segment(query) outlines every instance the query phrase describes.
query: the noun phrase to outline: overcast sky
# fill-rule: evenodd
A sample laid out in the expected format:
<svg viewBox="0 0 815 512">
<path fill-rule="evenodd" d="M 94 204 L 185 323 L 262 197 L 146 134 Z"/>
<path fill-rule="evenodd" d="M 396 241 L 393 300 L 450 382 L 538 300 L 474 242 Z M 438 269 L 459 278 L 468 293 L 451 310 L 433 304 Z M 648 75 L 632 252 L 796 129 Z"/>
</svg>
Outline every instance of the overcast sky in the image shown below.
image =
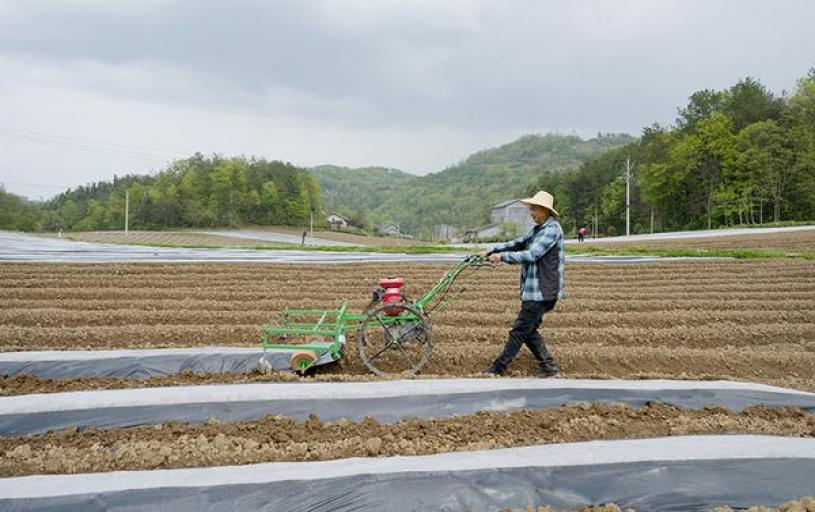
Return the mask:
<svg viewBox="0 0 815 512">
<path fill-rule="evenodd" d="M 680 0 L 673 1 L 349 0 L 236 1 L 186 0 L 0 0 L 0 181 L 8 191 L 34 198 L 51 196 L 69 187 L 112 178 L 114 174 L 154 172 L 195 152 L 252 155 L 310 166 L 326 163 L 350 166 L 382 165 L 420 174 L 438 171 L 481 149 L 505 144 L 523 134 L 553 131 L 590 137 L 600 131 L 639 134 L 642 127 L 655 122 L 671 124 L 690 93 L 703 88 L 726 88 L 745 76 L 755 76 L 776 93 L 790 89 L 815 63 L 815 1 Z"/>
</svg>

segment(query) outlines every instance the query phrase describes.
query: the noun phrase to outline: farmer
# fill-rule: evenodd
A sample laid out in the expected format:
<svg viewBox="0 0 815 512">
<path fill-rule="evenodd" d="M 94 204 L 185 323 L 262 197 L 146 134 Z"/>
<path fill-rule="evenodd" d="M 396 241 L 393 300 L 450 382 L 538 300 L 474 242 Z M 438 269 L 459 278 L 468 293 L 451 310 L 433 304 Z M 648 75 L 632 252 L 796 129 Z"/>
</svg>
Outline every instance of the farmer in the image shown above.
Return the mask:
<svg viewBox="0 0 815 512">
<path fill-rule="evenodd" d="M 585 237 L 586 232 L 586 228 L 581 226 L 578 230 L 578 240 L 579 242 L 583 242 Z"/>
<path fill-rule="evenodd" d="M 559 299 L 563 297 L 565 256 L 563 231 L 558 220 L 558 213 L 553 207 L 553 195 L 541 190 L 534 197 L 520 200 L 528 207 L 535 226 L 524 235 L 514 240 L 494 246 L 488 250 L 479 252 L 479 256 L 488 258 L 491 263 L 522 264 L 521 279 L 521 309 L 509 335 L 503 352 L 483 373 L 501 375 L 525 343 L 539 363 L 539 377 L 551 377 L 557 375 L 559 369 L 538 331 L 544 314 L 552 310 Z"/>
</svg>

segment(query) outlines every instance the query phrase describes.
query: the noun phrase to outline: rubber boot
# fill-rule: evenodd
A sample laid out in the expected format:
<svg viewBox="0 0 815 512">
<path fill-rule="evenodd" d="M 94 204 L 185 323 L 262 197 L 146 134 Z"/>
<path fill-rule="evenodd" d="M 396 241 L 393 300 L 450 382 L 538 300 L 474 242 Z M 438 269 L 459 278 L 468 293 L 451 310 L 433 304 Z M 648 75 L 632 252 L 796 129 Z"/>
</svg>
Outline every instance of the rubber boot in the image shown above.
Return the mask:
<svg viewBox="0 0 815 512">
<path fill-rule="evenodd" d="M 548 378 L 557 376 L 559 373 L 559 368 L 553 359 L 551 359 L 540 364 L 540 367 L 538 371 L 537 376 L 543 378 Z"/>
<path fill-rule="evenodd" d="M 494 363 L 492 363 L 488 368 L 480 372 L 483 375 L 494 375 L 499 376 L 504 374 L 505 370 L 501 368 Z"/>
</svg>

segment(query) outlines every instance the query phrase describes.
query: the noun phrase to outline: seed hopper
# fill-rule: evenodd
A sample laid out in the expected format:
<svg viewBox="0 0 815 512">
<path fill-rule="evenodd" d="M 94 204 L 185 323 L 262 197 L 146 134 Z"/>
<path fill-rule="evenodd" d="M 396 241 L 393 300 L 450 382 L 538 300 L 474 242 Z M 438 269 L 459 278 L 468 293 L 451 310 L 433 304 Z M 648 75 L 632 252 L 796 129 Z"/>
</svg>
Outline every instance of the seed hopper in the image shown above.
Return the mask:
<svg viewBox="0 0 815 512">
<path fill-rule="evenodd" d="M 349 312 L 347 301 L 343 301 L 337 310 L 284 309 L 281 325 L 264 327 L 262 333 L 263 355 L 260 366 L 266 370 L 290 369 L 303 374 L 315 366 L 337 361 L 342 358 L 348 332 L 355 332 L 358 355 L 367 368 L 374 373 L 381 376 L 413 374 L 419 372 L 428 362 L 432 352 L 430 319 L 453 301 L 465 288 L 449 293 L 461 273 L 489 265 L 487 260 L 476 255 L 469 255 L 458 262 L 442 277 L 434 287 L 416 300 L 410 301 L 404 293 L 404 280 L 397 276 L 381 278 L 378 287 L 373 292 L 371 301 L 362 313 Z"/>
</svg>

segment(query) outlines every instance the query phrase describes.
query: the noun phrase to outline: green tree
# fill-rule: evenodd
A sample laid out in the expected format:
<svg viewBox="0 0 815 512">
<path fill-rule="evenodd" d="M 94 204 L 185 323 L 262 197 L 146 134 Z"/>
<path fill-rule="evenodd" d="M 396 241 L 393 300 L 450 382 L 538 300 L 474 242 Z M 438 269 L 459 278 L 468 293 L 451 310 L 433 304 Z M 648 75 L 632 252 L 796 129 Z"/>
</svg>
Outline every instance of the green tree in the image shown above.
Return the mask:
<svg viewBox="0 0 815 512">
<path fill-rule="evenodd" d="M 626 187 L 624 180 L 620 177 L 608 183 L 602 188 L 601 197 L 601 211 L 607 219 L 607 223 L 612 223 L 621 222 L 625 211 Z"/>
<path fill-rule="evenodd" d="M 84 212 L 79 205 L 71 199 L 67 199 L 59 209 L 59 217 L 61 221 L 59 228 L 73 228 L 84 216 Z"/>
<path fill-rule="evenodd" d="M 689 98 L 687 106 L 678 110 L 679 115 L 676 124 L 679 131 L 687 133 L 694 130 L 698 122 L 712 114 L 712 113 L 721 109 L 724 98 L 724 93 L 707 89 L 694 92 Z"/>
<path fill-rule="evenodd" d="M 684 163 L 684 168 L 690 182 L 690 190 L 699 198 L 704 210 L 708 229 L 712 228 L 712 216 L 714 195 L 721 182 L 724 169 L 735 159 L 735 152 L 734 137 L 732 133 L 732 122 L 728 116 L 719 112 L 715 112 L 706 118 L 698 122 L 695 132 L 685 137 L 677 146 L 674 156 Z"/>
<path fill-rule="evenodd" d="M 82 220 L 78 221 L 74 227 L 77 230 L 87 231 L 104 229 L 106 224 L 106 211 L 101 202 L 96 199 L 90 199 L 88 203 L 88 209 L 87 213 Z"/>
<path fill-rule="evenodd" d="M 775 96 L 762 84 L 757 80 L 747 77 L 732 87 L 723 95 L 721 111 L 731 119 L 733 131 L 737 132 L 750 124 L 767 119 L 778 119 L 783 109 L 783 101 Z"/>
<path fill-rule="evenodd" d="M 30 231 L 39 229 L 40 225 L 37 219 L 37 211 L 36 206 L 22 197 L 7 192 L 1 184 L 0 186 L 0 229 L 26 231 Z"/>
<path fill-rule="evenodd" d="M 806 126 L 813 132 L 815 132 L 815 68 L 811 68 L 807 76 L 799 79 L 795 89 L 789 100 L 790 105 L 794 112 L 799 116 L 800 122 Z"/>
</svg>

